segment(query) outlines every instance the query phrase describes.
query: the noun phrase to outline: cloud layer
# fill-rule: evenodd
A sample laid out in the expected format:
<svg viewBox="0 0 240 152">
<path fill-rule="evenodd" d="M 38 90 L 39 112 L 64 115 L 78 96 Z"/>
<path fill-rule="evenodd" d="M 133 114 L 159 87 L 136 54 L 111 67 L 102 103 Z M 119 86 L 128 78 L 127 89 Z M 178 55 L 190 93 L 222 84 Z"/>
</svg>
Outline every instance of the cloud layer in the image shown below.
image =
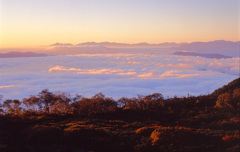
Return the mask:
<svg viewBox="0 0 240 152">
<path fill-rule="evenodd" d="M 226 84 L 239 76 L 239 58 L 221 59 L 211 59 L 199 57 L 191 57 L 174 55 L 170 55 L 165 53 L 153 54 L 139 54 L 82 54 L 71 56 L 54 56 L 34 58 L 26 58 L 4 59 L 0 59 L 0 94 L 7 98 L 16 98 L 20 99 L 27 96 L 36 94 L 47 87 L 51 91 L 64 91 L 73 94 L 78 93 L 88 97 L 100 92 L 106 95 L 113 97 L 117 99 L 123 96 L 129 97 L 133 97 L 139 94 L 145 95 L 157 92 L 161 93 L 166 97 L 171 97 L 175 95 L 180 96 L 186 96 L 188 93 L 192 95 L 197 95 L 210 93 L 221 86 Z"/>
</svg>

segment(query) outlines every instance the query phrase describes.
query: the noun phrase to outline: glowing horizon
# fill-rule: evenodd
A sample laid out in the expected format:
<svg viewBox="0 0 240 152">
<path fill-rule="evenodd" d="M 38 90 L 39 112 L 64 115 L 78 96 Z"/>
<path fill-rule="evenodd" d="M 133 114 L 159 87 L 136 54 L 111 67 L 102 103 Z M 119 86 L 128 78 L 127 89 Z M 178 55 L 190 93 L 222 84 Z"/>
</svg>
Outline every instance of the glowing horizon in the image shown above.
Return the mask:
<svg viewBox="0 0 240 152">
<path fill-rule="evenodd" d="M 174 42 L 178 43 L 185 42 L 189 43 L 199 41 L 203 42 L 216 40 L 239 41 L 239 4 L 238 0 L 226 1 L 227 0 L 197 1 L 186 0 L 180 1 L 176 0 L 164 1 L 154 0 L 150 1 L 144 0 L 121 1 L 99 0 L 88 1 L 78 0 L 71 0 L 67 1 L 61 0 L 46 0 L 38 1 L 24 0 L 20 1 L 16 0 L 0 0 L 0 48 L 31 48 L 49 45 L 57 42 L 77 44 L 83 42 L 100 42 L 135 43 L 144 42 L 152 44 L 156 44 L 166 42 Z"/>
</svg>

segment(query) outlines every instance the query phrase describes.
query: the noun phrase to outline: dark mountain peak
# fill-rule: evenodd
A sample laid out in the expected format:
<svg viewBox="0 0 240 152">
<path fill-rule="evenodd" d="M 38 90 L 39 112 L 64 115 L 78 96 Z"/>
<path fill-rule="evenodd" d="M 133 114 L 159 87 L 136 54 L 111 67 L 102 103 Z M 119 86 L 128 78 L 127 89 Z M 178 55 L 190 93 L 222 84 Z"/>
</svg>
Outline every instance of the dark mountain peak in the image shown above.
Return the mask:
<svg viewBox="0 0 240 152">
<path fill-rule="evenodd" d="M 223 93 L 228 92 L 233 92 L 234 89 L 239 88 L 240 88 L 240 77 L 232 81 L 226 85 L 225 85 L 222 87 L 214 91 L 211 95 L 216 96 L 217 96 Z"/>
</svg>

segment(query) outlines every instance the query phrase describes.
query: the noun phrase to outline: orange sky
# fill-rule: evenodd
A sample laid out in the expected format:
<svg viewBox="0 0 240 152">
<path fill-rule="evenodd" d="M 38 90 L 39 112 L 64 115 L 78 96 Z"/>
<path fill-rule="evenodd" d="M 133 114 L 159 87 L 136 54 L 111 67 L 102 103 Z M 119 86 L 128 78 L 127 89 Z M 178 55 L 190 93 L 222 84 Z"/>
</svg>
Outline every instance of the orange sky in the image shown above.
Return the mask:
<svg viewBox="0 0 240 152">
<path fill-rule="evenodd" d="M 174 42 L 184 42 L 203 41 L 222 40 L 239 41 L 239 4 L 238 0 L 233 0 L 229 1 L 223 0 L 204 0 L 200 1 L 184 0 L 181 1 L 177 0 L 154 0 L 150 1 L 144 0 L 123 1 L 97 0 L 88 1 L 76 0 L 44 0 L 40 1 L 24 0 L 0 0 L 0 48 L 23 48 L 44 46 L 58 42 L 75 44 L 90 41 L 101 42 L 106 41 L 124 43 L 135 43 L 144 42 L 151 43 Z"/>
</svg>

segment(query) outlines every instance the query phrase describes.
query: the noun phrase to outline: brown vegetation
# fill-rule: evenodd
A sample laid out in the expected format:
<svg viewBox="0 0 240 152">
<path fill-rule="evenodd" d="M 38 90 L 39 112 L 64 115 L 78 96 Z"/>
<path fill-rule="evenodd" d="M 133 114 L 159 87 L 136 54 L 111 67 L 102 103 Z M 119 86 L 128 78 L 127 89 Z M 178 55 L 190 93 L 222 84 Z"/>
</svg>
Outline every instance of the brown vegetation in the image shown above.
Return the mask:
<svg viewBox="0 0 240 152">
<path fill-rule="evenodd" d="M 139 96 L 136 98 L 127 98 L 123 97 L 116 101 L 112 98 L 106 97 L 101 93 L 97 94 L 90 98 L 86 98 L 79 95 L 72 97 L 68 94 L 61 92 L 53 93 L 46 89 L 42 91 L 37 95 L 22 99 L 22 101 L 9 99 L 1 102 L 0 107 L 0 151 L 12 152 L 17 151 L 32 152 L 49 151 L 53 152 L 58 151 L 66 151 L 70 152 L 79 151 L 143 151 L 195 151 L 227 151 L 231 152 L 240 150 L 240 140 L 239 136 L 240 120 L 240 79 L 236 80 L 208 95 L 194 97 L 192 96 L 187 97 L 164 99 L 162 94 L 156 93 L 146 96 Z"/>
</svg>

